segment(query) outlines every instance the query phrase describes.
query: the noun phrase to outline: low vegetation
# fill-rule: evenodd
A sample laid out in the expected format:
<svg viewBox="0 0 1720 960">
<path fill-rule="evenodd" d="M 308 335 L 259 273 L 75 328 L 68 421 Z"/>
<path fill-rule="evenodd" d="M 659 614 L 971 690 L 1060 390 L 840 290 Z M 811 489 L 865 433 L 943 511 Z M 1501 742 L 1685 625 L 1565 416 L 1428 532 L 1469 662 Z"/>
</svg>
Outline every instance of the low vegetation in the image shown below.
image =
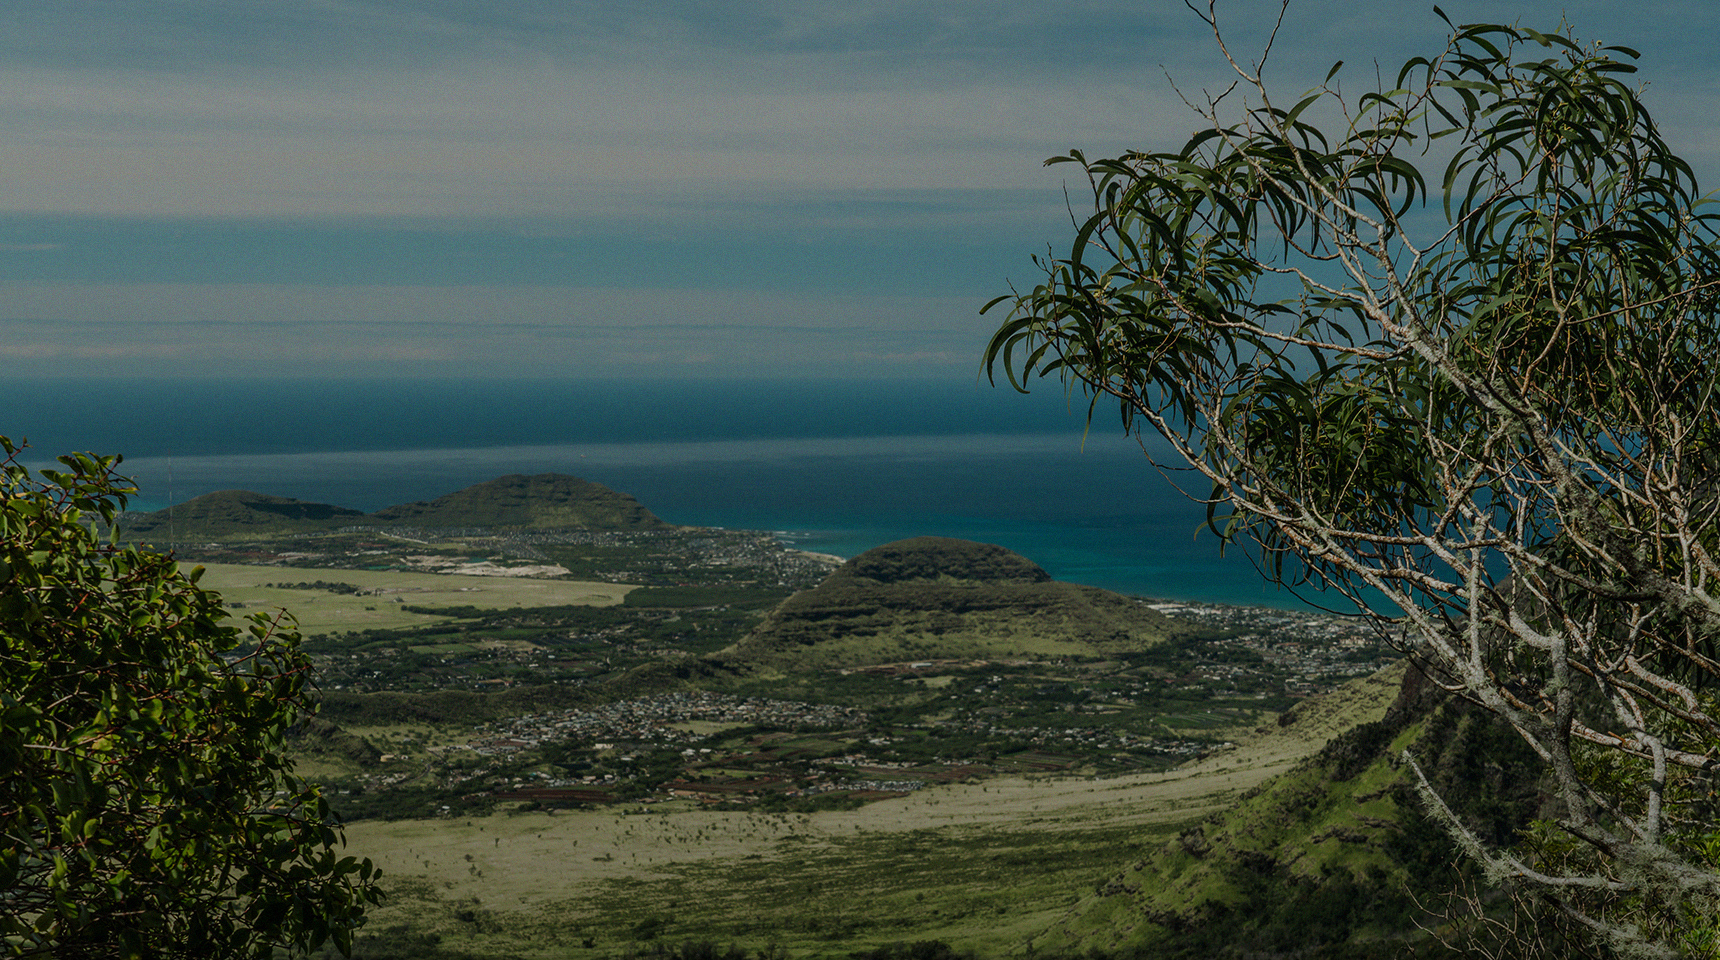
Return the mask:
<svg viewBox="0 0 1720 960">
<path fill-rule="evenodd" d="M 1420 814 L 1414 788 L 1399 758 L 1406 747 L 1426 758 L 1438 788 L 1467 814 L 1470 828 L 1493 842 L 1509 843 L 1537 812 L 1533 753 L 1503 725 L 1471 706 L 1447 699 L 1418 672 L 1384 717 L 1346 730 L 1293 770 L 1264 784 L 1239 803 L 1190 827 L 1111 878 L 1034 944 L 1053 954 L 1097 943 L 1106 948 L 1165 958 L 1220 958 L 1301 954 L 1380 958 L 1402 956 L 1407 932 L 1451 925 L 1444 901 L 1452 892 L 1479 881 L 1478 865 L 1455 856 L 1449 836 Z"/>
<path fill-rule="evenodd" d="M 789 554 L 743 535 L 683 530 L 552 543 L 553 536 L 487 530 L 437 540 L 429 555 L 504 565 L 581 556 L 589 580 L 367 570 L 351 533 L 236 546 L 302 564 L 306 552 L 347 558 L 338 568 L 211 566 L 234 602 L 265 609 L 273 600 L 306 610 L 323 704 L 320 718 L 297 731 L 293 748 L 348 826 L 353 847 L 384 866 L 390 898 L 360 935 L 357 956 L 414 957 L 1134 955 L 1207 943 L 1200 932 L 1228 930 L 1227 911 L 1271 886 L 1250 943 L 1349 942 L 1396 922 L 1331 919 L 1318 903 L 1391 903 L 1403 851 L 1386 842 L 1305 875 L 1266 850 L 1308 840 L 1302 813 L 1345 806 L 1341 790 L 1316 798 L 1329 756 L 1286 781 L 1304 786 L 1238 799 L 1354 723 L 1380 717 L 1396 688 L 1388 675 L 1331 700 L 1309 698 L 1379 669 L 1390 658 L 1337 618 L 1151 602 L 1053 582 L 1022 557 L 988 546 L 922 537 L 828 567 L 797 567 Z M 1375 791 L 1393 774 L 1376 762 L 1379 737 L 1354 741 L 1351 780 Z M 1131 862 L 1186 895 L 1176 906 L 1138 898 Z M 1195 822 L 1223 810 L 1265 812 L 1276 829 Z M 1229 851 L 1191 868 L 1164 852 L 1185 850 L 1192 836 Z M 1357 808 L 1363 817 L 1404 818 L 1389 790 Z M 819 570 L 818 585 L 795 593 L 780 571 Z"/>
</svg>

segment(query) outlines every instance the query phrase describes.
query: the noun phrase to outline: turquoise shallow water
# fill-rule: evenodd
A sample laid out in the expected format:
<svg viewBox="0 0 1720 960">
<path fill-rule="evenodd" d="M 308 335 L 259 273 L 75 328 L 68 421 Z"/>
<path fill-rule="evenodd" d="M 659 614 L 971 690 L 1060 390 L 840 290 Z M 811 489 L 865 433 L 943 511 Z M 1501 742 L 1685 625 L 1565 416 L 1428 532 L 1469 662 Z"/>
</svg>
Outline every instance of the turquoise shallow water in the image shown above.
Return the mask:
<svg viewBox="0 0 1720 960">
<path fill-rule="evenodd" d="M 1221 557 L 1212 535 L 1198 531 L 1204 513 L 1148 465 L 1137 444 L 1112 433 L 1083 433 L 1081 419 L 1060 404 L 1022 400 L 971 385 L 740 383 L 649 385 L 482 384 L 442 385 L 306 383 L 273 385 L 206 384 L 187 389 L 122 383 L 53 409 L 33 408 L 0 390 L 10 420 L 32 423 L 34 454 L 70 449 L 130 450 L 125 468 L 143 490 L 135 508 L 153 509 L 216 490 L 241 488 L 367 509 L 436 496 L 504 473 L 567 472 L 633 495 L 671 523 L 773 530 L 796 547 L 847 556 L 886 542 L 915 535 L 945 535 L 1002 544 L 1040 563 L 1057 578 L 1153 597 L 1296 606 L 1295 597 L 1267 586 L 1243 556 Z M 138 414 L 138 405 L 151 405 L 168 418 L 165 427 Z"/>
</svg>

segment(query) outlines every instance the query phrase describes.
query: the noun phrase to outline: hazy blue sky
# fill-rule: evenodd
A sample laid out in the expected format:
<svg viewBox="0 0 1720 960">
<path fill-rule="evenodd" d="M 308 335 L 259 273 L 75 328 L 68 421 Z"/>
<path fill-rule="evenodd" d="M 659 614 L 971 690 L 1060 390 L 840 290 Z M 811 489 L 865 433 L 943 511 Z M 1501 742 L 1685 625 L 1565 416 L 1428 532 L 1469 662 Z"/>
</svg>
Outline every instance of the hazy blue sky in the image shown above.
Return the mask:
<svg viewBox="0 0 1720 960">
<path fill-rule="evenodd" d="M 984 300 L 1034 276 L 1029 256 L 1065 244 L 1064 167 L 1042 168 L 1042 159 L 1076 145 L 1095 153 L 1181 142 L 1195 122 L 1166 77 L 1194 92 L 1222 78 L 1211 37 L 1179 0 L 689 0 L 497 2 L 493 0 L 6 0 L 0 19 L 0 359 L 16 376 L 103 373 L 170 376 L 275 373 L 369 376 L 972 376 L 992 319 L 977 315 Z M 1650 107 L 1709 187 L 1720 186 L 1719 8 L 1709 0 L 1634 3 L 1447 0 L 1453 20 L 1515 20 L 1550 28 L 1566 13 L 1582 37 L 1639 47 Z M 1412 54 L 1437 50 L 1445 30 L 1427 2 L 1294 2 L 1269 73 L 1288 94 L 1307 88 L 1339 57 L 1355 86 Z M 1256 52 L 1277 3 L 1220 0 L 1237 50 Z"/>
</svg>

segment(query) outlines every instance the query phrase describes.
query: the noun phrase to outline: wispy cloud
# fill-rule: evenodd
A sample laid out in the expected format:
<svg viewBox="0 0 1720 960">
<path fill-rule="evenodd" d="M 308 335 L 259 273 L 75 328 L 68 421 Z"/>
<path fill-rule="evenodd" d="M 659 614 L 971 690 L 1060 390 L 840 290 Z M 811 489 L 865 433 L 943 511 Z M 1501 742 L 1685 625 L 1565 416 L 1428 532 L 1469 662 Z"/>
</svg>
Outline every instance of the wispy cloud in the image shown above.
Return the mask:
<svg viewBox="0 0 1720 960">
<path fill-rule="evenodd" d="M 646 370 L 660 377 L 691 370 L 728 375 L 832 374 L 842 376 L 973 375 L 982 328 L 975 301 L 967 298 L 904 297 L 565 288 L 330 287 L 79 284 L 0 287 L 6 338 L 0 342 L 0 357 L 43 364 L 76 360 L 106 363 L 92 372 L 133 375 L 143 368 L 190 377 L 297 371 L 345 377 L 386 369 L 390 375 L 455 376 L 546 376 Z"/>
<path fill-rule="evenodd" d="M 1230 79 L 1202 23 L 1178 4 L 1110 0 L 1036 6 L 996 0 L 698 3 L 505 5 L 457 2 L 304 4 L 267 0 L 213 6 L 125 2 L 85 6 L 22 0 L 0 38 L 0 117 L 7 125 L 0 210 L 102 214 L 197 216 L 665 216 L 677 207 L 763 192 L 1033 190 L 1052 196 L 1060 176 L 1039 170 L 1040 158 L 1075 144 L 1096 152 L 1176 143 L 1195 122 L 1165 76 L 1197 95 Z M 1272 70 L 1297 91 L 1361 42 L 1384 58 L 1437 41 L 1444 26 L 1428 13 L 1327 2 L 1296 4 L 1281 35 Z M 1273 3 L 1237 0 L 1219 5 L 1240 56 L 1255 56 L 1273 22 Z M 1453 4 L 1451 13 L 1545 20 L 1568 9 L 1543 2 Z M 1592 1 L 1570 11 L 1603 31 L 1617 18 Z M 1631 33 L 1656 30 L 1633 16 Z"/>
<path fill-rule="evenodd" d="M 533 351 L 524 340 L 486 341 L 503 314 L 521 331 L 558 309 L 603 303 L 612 334 L 581 363 L 652 357 L 652 365 L 800 363 L 953 366 L 956 321 L 1010 278 L 1032 280 L 1026 259 L 1068 236 L 1063 167 L 1042 168 L 1042 159 L 1076 145 L 1094 154 L 1177 145 L 1196 123 L 1180 96 L 1220 90 L 1230 78 L 1202 23 L 1176 1 L 1080 0 L 1045 5 L 1003 0 L 764 0 L 497 4 L 490 0 L 236 0 L 219 4 L 126 0 L 89 4 L 12 0 L 0 17 L 0 283 L 13 283 L 0 313 L 43 322 L 159 324 L 159 338 L 136 325 L 130 347 L 8 336 L 14 357 L 46 365 L 81 352 L 131 349 L 142 370 L 175 357 L 244 364 L 245 351 L 287 362 L 341 345 L 342 362 L 421 367 L 481 357 L 505 370 Z M 1720 135 L 1708 109 L 1720 82 L 1702 31 L 1687 28 L 1710 12 L 1704 0 L 1648 0 L 1626 12 L 1602 0 L 1447 0 L 1451 17 L 1551 24 L 1566 14 L 1584 35 L 1643 47 L 1654 108 L 1711 182 L 1720 163 Z M 1424 5 L 1298 0 L 1287 16 L 1269 70 L 1289 96 L 1318 81 L 1333 59 L 1351 60 L 1344 83 L 1370 85 L 1405 56 L 1437 47 L 1446 28 Z M 1277 2 L 1218 0 L 1237 55 L 1255 57 L 1274 26 Z M 859 316 L 843 297 L 907 298 L 920 306 Z M 829 342 L 837 329 L 894 343 Z M 173 342 L 195 316 L 202 343 Z M 697 333 L 728 325 L 732 338 Z"/>
</svg>

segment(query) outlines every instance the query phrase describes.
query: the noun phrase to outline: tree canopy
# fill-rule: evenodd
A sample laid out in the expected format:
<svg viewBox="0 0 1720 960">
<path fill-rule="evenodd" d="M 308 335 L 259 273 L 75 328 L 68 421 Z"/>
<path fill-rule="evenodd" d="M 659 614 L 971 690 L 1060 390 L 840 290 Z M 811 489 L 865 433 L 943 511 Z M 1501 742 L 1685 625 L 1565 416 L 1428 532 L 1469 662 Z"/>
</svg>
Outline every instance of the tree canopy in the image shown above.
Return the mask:
<svg viewBox="0 0 1720 960">
<path fill-rule="evenodd" d="M 1550 816 L 1517 848 L 1485 849 L 1431 791 L 1427 805 L 1487 868 L 1608 942 L 1645 954 L 1714 953 L 1720 890 L 1720 841 L 1710 767 L 1720 756 L 1720 523 L 1720 321 L 1720 216 L 1659 131 L 1631 77 L 1635 52 L 1520 26 L 1454 24 L 1446 47 L 1352 93 L 1339 62 L 1317 87 L 1281 106 L 1263 76 L 1267 55 L 1246 63 L 1225 48 L 1214 5 L 1191 7 L 1209 23 L 1236 75 L 1232 87 L 1193 101 L 1200 127 L 1181 149 L 1090 160 L 1079 152 L 1051 159 L 1085 171 L 1093 202 L 1066 255 L 1040 261 L 1044 282 L 991 303 L 1011 311 L 986 348 L 986 369 L 1022 389 L 1045 375 L 1090 398 L 1094 414 L 1114 403 L 1126 431 L 1164 439 L 1143 448 L 1208 507 L 1209 526 L 1225 543 L 1248 549 L 1271 579 L 1345 598 L 1450 687 L 1507 720 L 1545 762 Z"/>
<path fill-rule="evenodd" d="M 331 943 L 345 952 L 366 905 L 379 899 L 373 865 L 339 853 L 343 838 L 320 793 L 295 775 L 281 745 L 291 726 L 309 715 L 308 664 L 290 621 L 255 614 L 240 629 L 229 625 L 218 595 L 197 585 L 200 568 L 186 575 L 169 556 L 103 542 L 132 488 L 113 472 L 119 459 L 74 455 L 36 477 L 19 462 L 19 447 L 0 436 L 0 770 L 0 956 L 269 957 L 277 947 L 299 952 Z"/>
</svg>

